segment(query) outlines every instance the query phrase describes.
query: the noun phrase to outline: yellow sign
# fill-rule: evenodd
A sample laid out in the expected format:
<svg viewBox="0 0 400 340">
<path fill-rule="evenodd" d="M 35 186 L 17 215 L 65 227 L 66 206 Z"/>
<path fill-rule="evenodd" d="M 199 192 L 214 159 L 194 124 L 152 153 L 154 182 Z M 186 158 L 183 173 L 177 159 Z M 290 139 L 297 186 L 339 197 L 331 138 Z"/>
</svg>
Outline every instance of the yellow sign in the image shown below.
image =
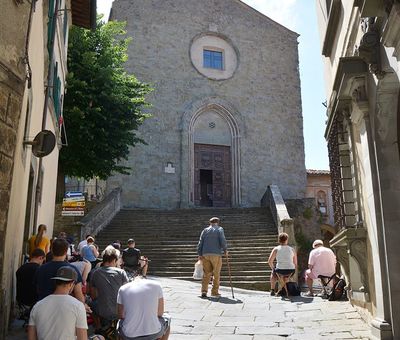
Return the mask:
<svg viewBox="0 0 400 340">
<path fill-rule="evenodd" d="M 73 202 L 63 202 L 62 207 L 85 207 L 85 201 L 75 201 L 77 202 L 71 201 Z"/>
</svg>

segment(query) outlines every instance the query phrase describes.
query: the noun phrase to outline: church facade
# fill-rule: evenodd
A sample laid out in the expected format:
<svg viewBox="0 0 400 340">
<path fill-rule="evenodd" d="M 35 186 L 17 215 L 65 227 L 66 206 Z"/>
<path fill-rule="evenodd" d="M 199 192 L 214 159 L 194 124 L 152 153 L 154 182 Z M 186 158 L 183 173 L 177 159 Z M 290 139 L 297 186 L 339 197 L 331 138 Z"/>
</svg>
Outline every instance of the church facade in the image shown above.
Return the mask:
<svg viewBox="0 0 400 340">
<path fill-rule="evenodd" d="M 129 159 L 123 164 L 133 168 L 131 175 L 115 175 L 108 180 L 108 189 L 122 187 L 122 206 L 127 207 L 160 208 L 169 209 L 195 207 L 251 207 L 260 205 L 260 201 L 269 183 L 278 185 L 284 198 L 304 198 L 306 179 L 300 87 L 297 34 L 282 26 L 238 0 L 154 0 L 148 1 L 114 0 L 110 20 L 127 21 L 127 34 L 134 38 L 129 47 L 129 57 L 126 65 L 127 71 L 134 74 L 142 81 L 149 83 L 154 89 L 148 100 L 152 105 L 148 110 L 151 115 L 140 128 L 138 134 L 147 144 L 132 148 Z"/>
</svg>

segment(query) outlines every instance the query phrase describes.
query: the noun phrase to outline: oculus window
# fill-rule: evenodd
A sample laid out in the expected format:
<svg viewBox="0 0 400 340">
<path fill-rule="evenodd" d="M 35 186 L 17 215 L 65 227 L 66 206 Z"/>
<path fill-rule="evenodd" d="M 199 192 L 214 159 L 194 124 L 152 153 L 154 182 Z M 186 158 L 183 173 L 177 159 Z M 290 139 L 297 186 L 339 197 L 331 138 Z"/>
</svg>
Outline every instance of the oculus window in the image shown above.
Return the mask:
<svg viewBox="0 0 400 340">
<path fill-rule="evenodd" d="M 208 68 L 223 70 L 223 52 L 204 49 L 203 52 L 203 67 Z"/>
</svg>

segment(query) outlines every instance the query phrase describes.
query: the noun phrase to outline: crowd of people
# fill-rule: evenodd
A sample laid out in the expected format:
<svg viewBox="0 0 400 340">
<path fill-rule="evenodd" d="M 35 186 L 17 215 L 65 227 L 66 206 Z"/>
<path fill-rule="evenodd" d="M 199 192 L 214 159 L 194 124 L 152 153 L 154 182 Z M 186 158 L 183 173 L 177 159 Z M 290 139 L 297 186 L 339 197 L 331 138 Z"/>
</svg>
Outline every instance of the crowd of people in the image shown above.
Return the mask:
<svg viewBox="0 0 400 340">
<path fill-rule="evenodd" d="M 170 317 L 164 313 L 164 305 L 163 292 L 160 284 L 153 280 L 146 280 L 148 261 L 135 246 L 133 238 L 128 240 L 126 249 L 122 249 L 122 243 L 117 240 L 100 252 L 93 236 L 88 235 L 75 248 L 65 232 L 60 233 L 57 238 L 49 240 L 45 235 L 47 229 L 45 225 L 39 225 L 37 234 L 29 238 L 29 261 L 21 266 L 16 273 L 17 281 L 17 303 L 28 321 L 27 331 L 29 340 L 40 339 L 74 339 L 83 340 L 88 339 L 88 325 L 93 324 L 94 333 L 89 339 L 121 339 L 125 340 L 138 339 L 146 340 L 168 339 L 170 330 Z"/>
<path fill-rule="evenodd" d="M 25 310 L 28 321 L 28 339 L 74 339 L 83 340 L 88 339 L 88 324 L 92 324 L 95 331 L 91 339 L 120 339 L 165 340 L 169 338 L 171 318 L 164 312 L 164 301 L 162 288 L 156 280 L 146 280 L 149 260 L 143 256 L 132 238 L 127 241 L 127 247 L 123 249 L 121 241 L 117 240 L 100 252 L 93 236 L 88 234 L 75 248 L 65 232 L 61 232 L 58 237 L 50 241 L 45 235 L 47 229 L 45 225 L 39 225 L 37 234 L 29 238 L 29 261 L 21 266 L 16 273 L 17 281 L 17 303 Z M 218 217 L 212 217 L 209 224 L 201 233 L 197 247 L 198 257 L 203 266 L 203 275 L 201 289 L 201 298 L 207 298 L 209 284 L 212 277 L 211 297 L 220 298 L 219 286 L 223 255 L 228 256 L 227 242 Z M 272 250 L 268 262 L 272 270 L 271 277 L 271 296 L 275 295 L 277 279 L 281 276 L 285 284 L 297 270 L 297 256 L 295 250 L 288 245 L 289 239 L 287 233 L 280 233 L 278 239 L 279 245 Z M 313 281 L 321 276 L 332 277 L 336 271 L 336 258 L 331 249 L 324 247 L 322 240 L 315 240 L 309 259 L 309 268 L 306 272 L 306 281 L 309 288 L 308 296 L 314 296 Z"/>
</svg>

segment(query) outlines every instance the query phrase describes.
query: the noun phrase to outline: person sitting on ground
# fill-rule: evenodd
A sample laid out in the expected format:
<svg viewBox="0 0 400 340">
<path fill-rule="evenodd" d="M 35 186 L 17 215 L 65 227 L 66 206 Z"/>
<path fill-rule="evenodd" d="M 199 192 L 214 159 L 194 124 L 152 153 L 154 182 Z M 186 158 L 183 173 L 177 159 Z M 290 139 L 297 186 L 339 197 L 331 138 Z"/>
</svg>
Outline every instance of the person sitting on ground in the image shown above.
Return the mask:
<svg viewBox="0 0 400 340">
<path fill-rule="evenodd" d="M 287 233 L 279 233 L 278 239 L 279 245 L 273 249 L 268 259 L 268 263 L 272 270 L 271 277 L 271 296 L 275 296 L 275 288 L 277 280 L 277 274 L 283 275 L 286 283 L 290 275 L 294 274 L 297 266 L 297 255 L 292 247 L 288 246 L 288 238 L 289 238 Z M 273 265 L 276 258 L 276 266 Z"/>
<path fill-rule="evenodd" d="M 308 266 L 309 268 L 306 272 L 305 276 L 309 291 L 305 296 L 314 296 L 313 285 L 314 279 L 318 279 L 318 276 L 322 275 L 328 277 L 332 277 L 336 272 L 336 257 L 331 249 L 323 246 L 323 241 L 318 239 L 313 242 L 313 249 L 309 255 Z"/>
<path fill-rule="evenodd" d="M 117 303 L 117 294 L 120 287 L 128 282 L 128 278 L 124 270 L 117 268 L 117 263 L 119 258 L 120 252 L 116 249 L 110 246 L 108 246 L 103 253 L 103 265 L 92 272 L 90 276 L 90 294 L 93 300 L 92 307 L 95 316 L 100 317 L 100 323 L 96 322 L 96 326 L 105 325 L 117 319 L 116 307 Z"/>
<path fill-rule="evenodd" d="M 119 335 L 121 340 L 146 339 L 156 339 L 167 340 L 169 336 L 171 318 L 164 313 L 164 303 L 163 292 L 160 284 L 156 281 L 144 279 L 140 274 L 133 281 L 126 284 L 121 287 L 118 292 L 117 303 L 118 316 L 120 320 L 118 326 Z"/>
<path fill-rule="evenodd" d="M 54 292 L 35 304 L 31 312 L 28 328 L 28 340 L 34 340 L 38 339 L 42 340 L 67 339 L 87 340 L 87 325 L 86 312 L 83 304 L 69 295 L 74 288 L 78 278 L 77 272 L 71 266 L 61 266 L 57 270 L 55 275 L 51 277 L 55 284 L 55 288 Z"/>
<path fill-rule="evenodd" d="M 35 282 L 39 300 L 43 299 L 47 296 L 53 293 L 55 289 L 55 282 L 50 278 L 56 276 L 57 271 L 60 267 L 67 266 L 71 267 L 76 271 L 77 275 L 77 279 L 75 284 L 73 288 L 73 293 L 76 299 L 77 299 L 83 303 L 85 303 L 85 298 L 82 292 L 82 278 L 77 268 L 73 267 L 72 265 L 65 261 L 67 253 L 68 247 L 68 242 L 64 239 L 54 239 L 52 246 L 53 260 L 39 267 L 36 272 L 35 277 Z M 89 310 L 87 306 L 85 307 Z"/>
<path fill-rule="evenodd" d="M 136 273 L 140 267 L 143 277 L 146 277 L 148 269 L 148 262 L 147 258 L 141 255 L 140 249 L 136 248 L 134 239 L 130 238 L 127 243 L 129 248 L 124 249 L 122 253 L 122 258 L 124 269 L 130 272 Z"/>
<path fill-rule="evenodd" d="M 38 248 L 33 251 L 31 256 L 29 262 L 24 264 L 17 270 L 16 275 L 17 286 L 16 299 L 18 303 L 26 306 L 31 307 L 36 303 L 38 299 L 36 287 L 34 280 L 37 269 L 42 265 L 45 259 L 45 254 L 43 250 Z"/>
<path fill-rule="evenodd" d="M 98 261 L 97 262 L 97 258 L 99 255 L 98 249 L 97 247 L 94 243 L 94 238 L 90 236 L 90 237 L 87 238 L 87 245 L 82 248 L 82 257 L 90 262 L 92 266 L 92 270 L 96 265 Z"/>
<path fill-rule="evenodd" d="M 47 226 L 43 224 L 39 224 L 38 230 L 37 234 L 30 237 L 28 241 L 29 245 L 29 255 L 31 256 L 34 250 L 38 248 L 43 250 L 46 255 L 49 251 L 50 247 L 50 240 L 45 236 L 43 235 L 45 234 L 47 230 Z"/>
</svg>

